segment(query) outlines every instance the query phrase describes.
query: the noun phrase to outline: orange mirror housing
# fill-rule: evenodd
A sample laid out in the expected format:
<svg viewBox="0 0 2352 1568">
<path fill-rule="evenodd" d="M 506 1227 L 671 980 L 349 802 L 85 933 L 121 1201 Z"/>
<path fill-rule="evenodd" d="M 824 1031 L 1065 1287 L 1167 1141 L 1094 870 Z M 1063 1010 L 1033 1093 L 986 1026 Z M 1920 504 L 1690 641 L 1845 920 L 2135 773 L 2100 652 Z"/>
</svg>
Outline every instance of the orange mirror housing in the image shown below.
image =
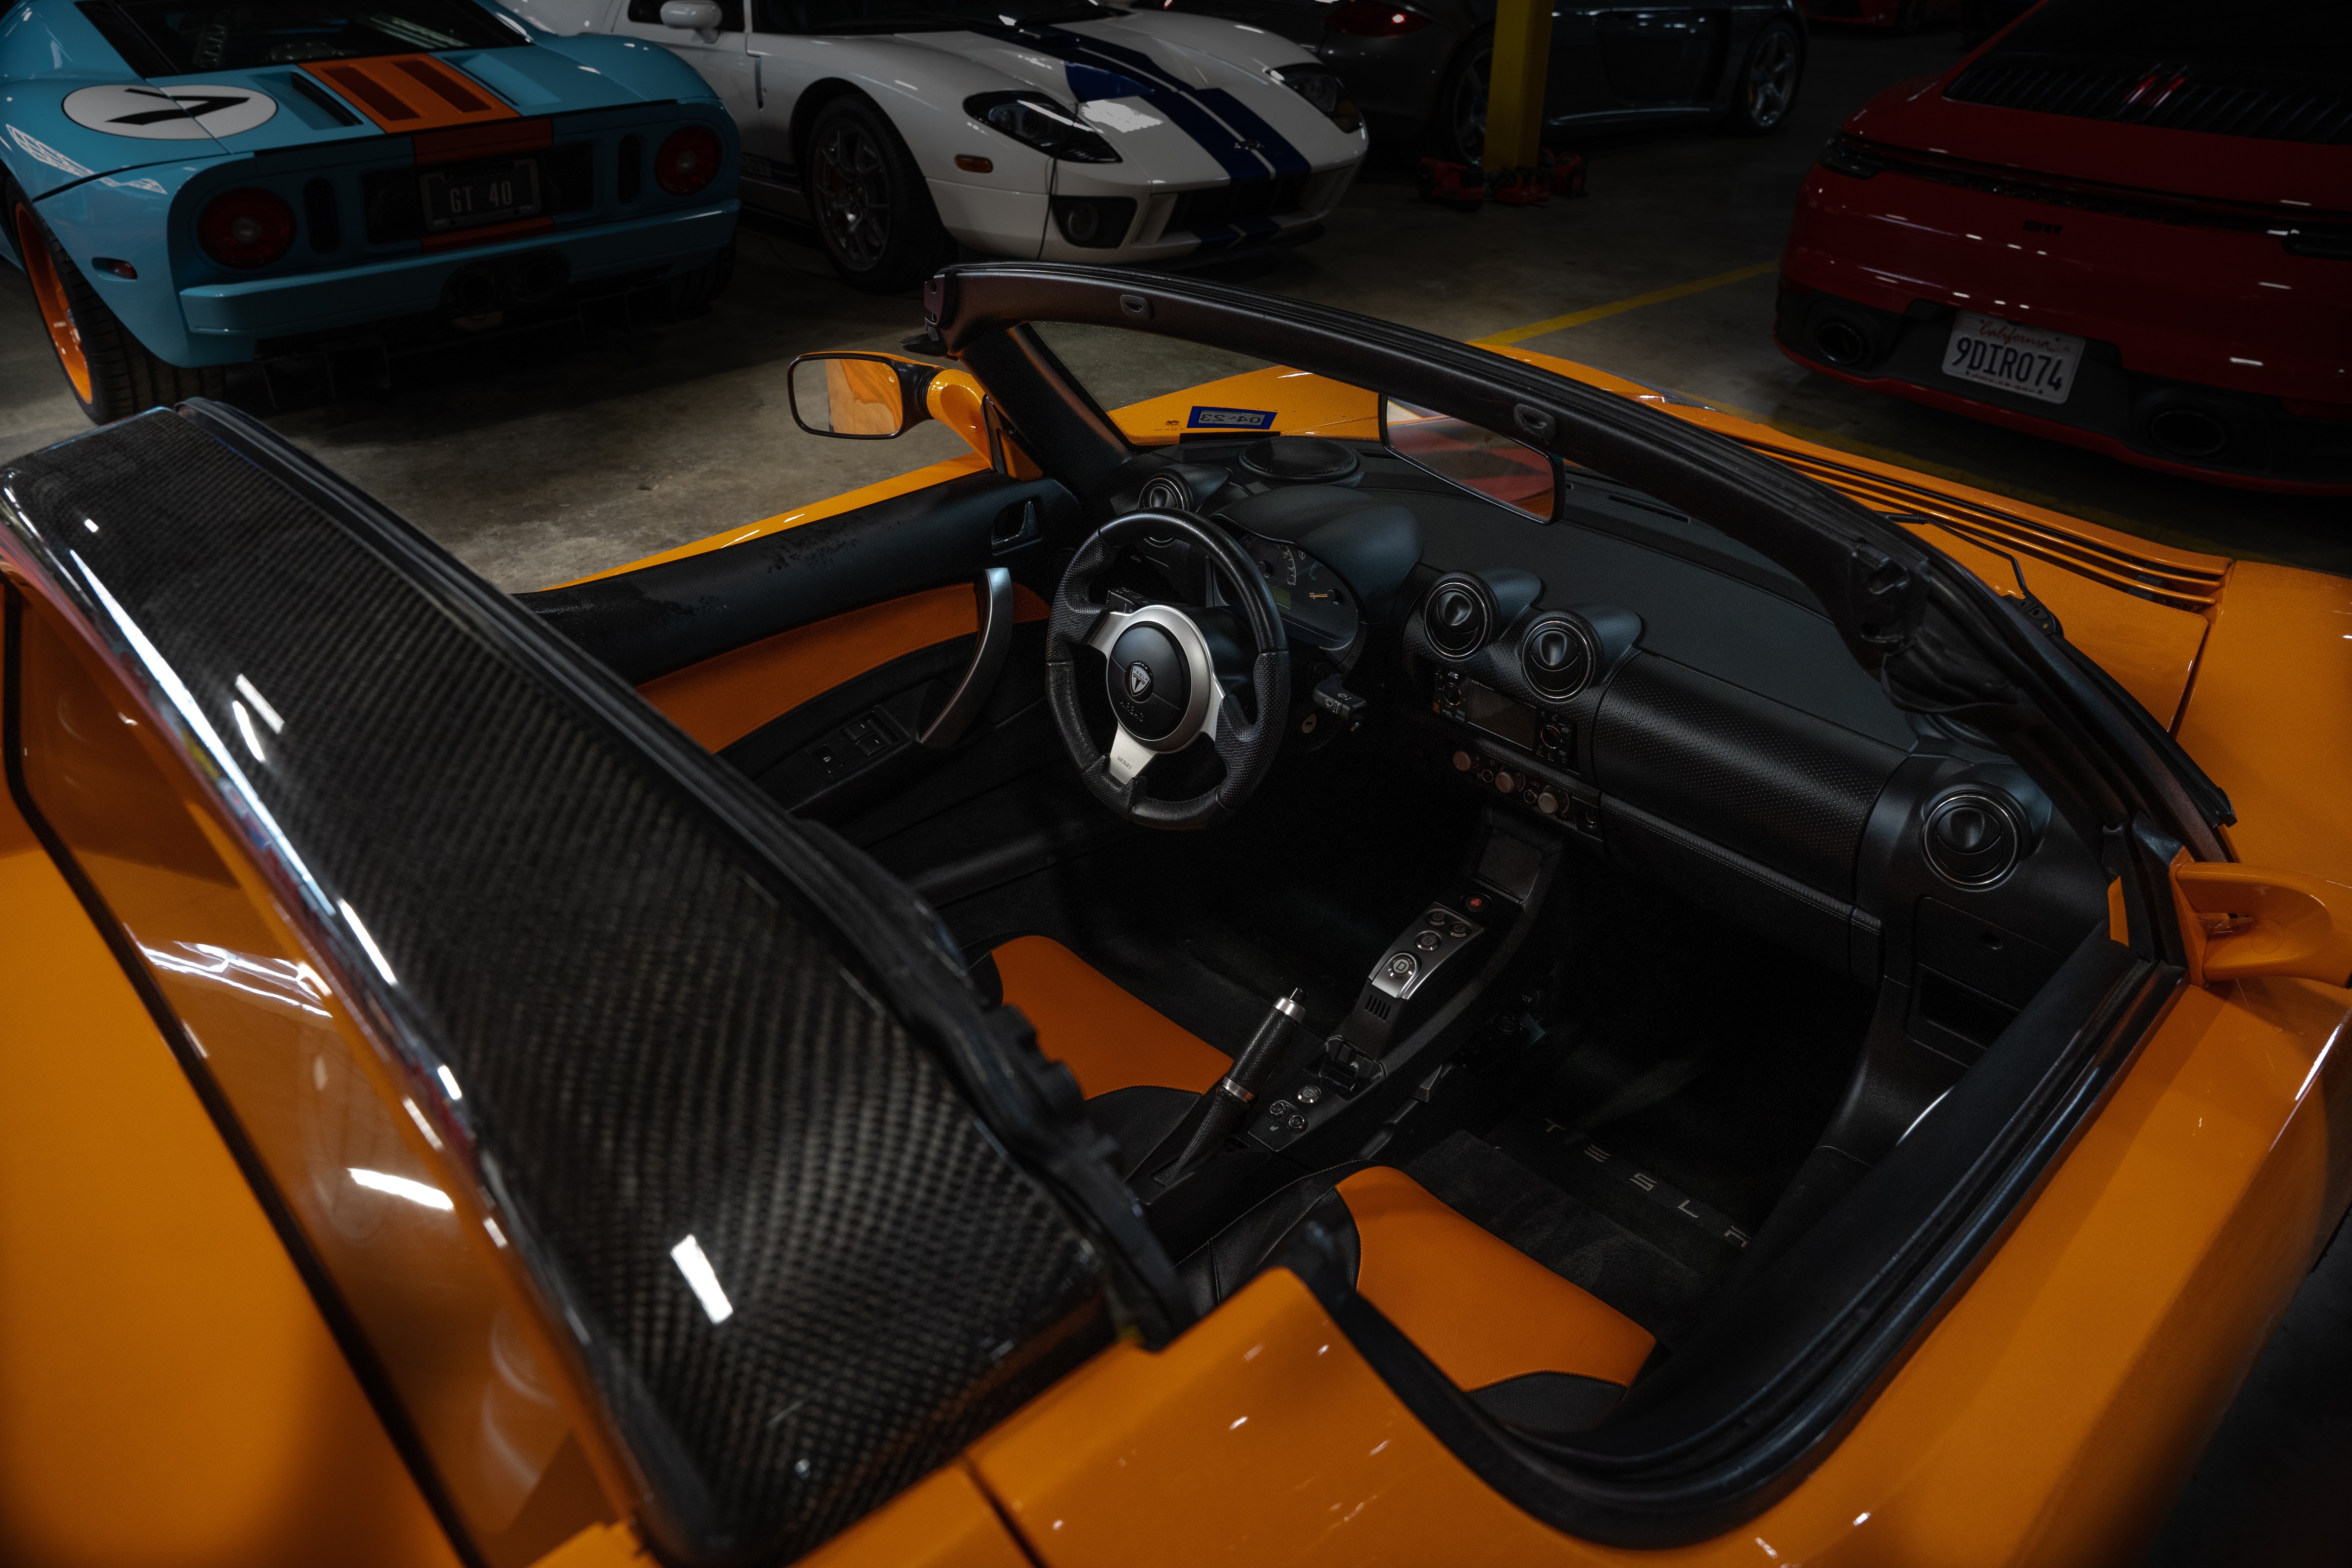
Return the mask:
<svg viewBox="0 0 2352 1568">
<path fill-rule="evenodd" d="M 2305 874 L 2273 870 L 2230 862 L 2200 862 L 2180 859 L 2173 865 L 2173 881 L 2183 934 L 2189 949 L 2191 982 L 2199 984 L 2264 974 L 2312 979 L 2332 986 L 2352 985 L 2352 889 Z"/>
</svg>

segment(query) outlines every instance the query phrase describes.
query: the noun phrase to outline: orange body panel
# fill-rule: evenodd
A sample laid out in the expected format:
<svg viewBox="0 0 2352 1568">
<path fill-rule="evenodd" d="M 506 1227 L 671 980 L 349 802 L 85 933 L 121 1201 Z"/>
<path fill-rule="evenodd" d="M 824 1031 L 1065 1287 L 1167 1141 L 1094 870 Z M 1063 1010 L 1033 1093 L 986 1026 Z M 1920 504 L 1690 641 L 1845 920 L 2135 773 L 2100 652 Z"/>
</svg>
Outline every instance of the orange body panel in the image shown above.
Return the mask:
<svg viewBox="0 0 2352 1568">
<path fill-rule="evenodd" d="M 326 979 L 332 967 L 300 945 L 267 888 L 156 739 L 156 718 L 79 652 L 37 607 L 19 618 L 23 785 L 141 955 L 142 968 L 179 1022 L 208 1082 L 232 1108 L 238 1131 L 396 1395 L 406 1426 L 488 1568 L 520 1568 L 610 1511 L 595 1467 L 607 1450 L 562 1376 L 564 1341 L 548 1334 L 497 1264 L 505 1243 L 481 1227 L 475 1188 L 442 1166 L 428 1122 L 383 1076 L 383 1063 Z M 363 1177 L 432 1192 L 437 1203 L 369 1185 Z M 143 1181 L 168 1184 L 169 1168 L 147 1167 Z"/>
<path fill-rule="evenodd" d="M 989 468 L 985 456 L 976 453 L 951 458 L 751 523 L 551 586 L 568 586 L 636 571 L 644 567 L 707 552 L 944 483 L 950 479 Z"/>
<path fill-rule="evenodd" d="M 802 703 L 890 660 L 978 631 L 978 609 L 970 586 L 943 587 L 878 604 L 783 632 L 645 683 L 638 691 L 706 748 L 716 752 Z M 1015 587 L 1017 621 L 1045 619 L 1048 608 L 1034 593 Z"/>
<path fill-rule="evenodd" d="M 2352 1020 L 2343 994 L 2298 982 L 2244 982 L 2221 994 L 2187 991 L 2079 1143 L 1966 1293 L 1819 1468 L 1778 1505 L 1735 1530 L 1693 1547 L 1644 1552 L 1600 1547 L 1544 1527 L 1485 1486 L 1399 1405 L 1294 1276 L 1269 1272 L 1156 1355 L 1125 1344 L 1107 1352 L 971 1447 L 975 1470 L 1048 1568 L 1330 1563 L 1830 1565 L 2032 1563 L 2065 1568 L 2135 1563 L 2344 1201 L 2347 1144 L 2328 1131 L 2351 1107 L 2352 1078 L 2329 1047 Z"/>
<path fill-rule="evenodd" d="M 515 111 L 479 82 L 431 53 L 307 63 L 299 68 L 328 86 L 388 133 L 407 133 L 515 118 Z"/>
<path fill-rule="evenodd" d="M 807 1568 L 1033 1568 L 1031 1563 L 965 1466 L 958 1461 L 932 1473 L 847 1531 L 799 1561 Z"/>
<path fill-rule="evenodd" d="M 1270 366 L 1110 410 L 1111 420 L 1129 441 L 1145 447 L 1174 444 L 1184 435 L 1192 409 L 1203 405 L 1271 410 L 1279 416 L 1270 433 L 1318 436 L 1342 439 L 1377 439 L 1379 436 L 1379 400 L 1374 393 L 1319 375 L 1280 366 Z M 1226 431 L 1230 435 L 1248 435 L 1259 432 Z"/>
<path fill-rule="evenodd" d="M 1088 1098 L 1128 1087 L 1150 1085 L 1205 1093 L 1232 1066 L 1229 1057 L 1136 999 L 1055 941 L 1041 936 L 1024 936 L 993 950 L 1006 1002 L 1021 1010 L 1034 1026 L 1042 1052 L 1068 1068 Z"/>
<path fill-rule="evenodd" d="M 1395 1167 L 1377 1166 L 1352 1174 L 1338 1185 L 1362 1243 L 1358 1290 L 1409 1335 L 1457 1385 L 1474 1389 L 1524 1374 L 1548 1372 L 1574 1373 L 1630 1386 L 1655 1342 L 1651 1334 L 1549 1268 L 1464 1218 Z"/>
<path fill-rule="evenodd" d="M 585 1529 L 534 1563 L 530 1568 L 655 1568 L 655 1560 L 647 1554 L 633 1531 L 624 1524 L 605 1523 Z"/>
<path fill-rule="evenodd" d="M 8 999 L 0 1064 L 18 1112 L 0 1147 L 0 1562 L 59 1568 L 457 1568 L 457 1562 L 275 1232 L 145 1008 L 67 884 L 4 793 L 0 795 L 0 994 Z"/>
<path fill-rule="evenodd" d="M 2352 581 L 2292 568 L 2239 562 L 2234 567 L 2178 732 L 2183 745 L 2231 796 L 2240 821 L 2226 831 L 2238 856 L 2250 863 L 2305 871 L 2352 887 L 2352 816 L 2346 781 L 2352 778 Z"/>
</svg>

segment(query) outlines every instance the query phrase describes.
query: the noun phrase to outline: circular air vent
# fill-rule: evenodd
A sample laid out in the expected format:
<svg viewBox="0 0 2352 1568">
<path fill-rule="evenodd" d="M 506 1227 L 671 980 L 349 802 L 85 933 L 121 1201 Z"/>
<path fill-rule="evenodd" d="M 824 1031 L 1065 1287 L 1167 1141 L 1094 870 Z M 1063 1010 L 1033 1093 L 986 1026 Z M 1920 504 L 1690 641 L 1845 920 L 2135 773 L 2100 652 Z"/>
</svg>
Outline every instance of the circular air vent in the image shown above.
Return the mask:
<svg viewBox="0 0 2352 1568">
<path fill-rule="evenodd" d="M 1972 791 L 1948 795 L 1929 808 L 1923 831 L 1925 851 L 1931 867 L 1948 881 L 1964 888 L 1985 888 L 1999 882 L 2013 869 L 2021 854 L 2025 836 L 2022 814 L 2014 803 L 1994 793 Z"/>
<path fill-rule="evenodd" d="M 1423 623 L 1430 643 L 1444 658 L 1455 660 L 1466 658 L 1486 644 L 1493 630 L 1495 612 L 1491 597 L 1484 583 L 1470 574 L 1452 574 L 1439 580 L 1423 603 Z"/>
<path fill-rule="evenodd" d="M 1138 510 L 1181 510 L 1189 509 L 1192 502 L 1192 493 L 1182 479 L 1175 474 L 1163 473 L 1153 476 L 1145 481 L 1138 495 Z"/>
<path fill-rule="evenodd" d="M 1339 483 L 1357 476 L 1361 463 L 1354 450 L 1336 441 L 1308 437 L 1273 437 L 1253 443 L 1242 453 L 1242 466 L 1255 477 L 1282 484 Z"/>
<path fill-rule="evenodd" d="M 1580 621 L 1566 616 L 1545 616 L 1529 626 L 1519 641 L 1520 670 L 1531 687 L 1541 696 L 1553 702 L 1565 701 L 1581 690 L 1590 679 L 1597 660 L 1591 635 Z"/>
</svg>

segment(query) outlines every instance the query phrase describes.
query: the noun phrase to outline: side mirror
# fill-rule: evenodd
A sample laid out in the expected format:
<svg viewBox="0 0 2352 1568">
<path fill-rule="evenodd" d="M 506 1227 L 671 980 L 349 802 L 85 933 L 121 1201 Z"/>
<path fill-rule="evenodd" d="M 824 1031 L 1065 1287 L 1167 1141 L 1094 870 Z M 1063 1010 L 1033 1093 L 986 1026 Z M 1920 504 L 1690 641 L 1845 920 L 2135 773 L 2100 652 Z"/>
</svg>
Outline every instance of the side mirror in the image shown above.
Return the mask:
<svg viewBox="0 0 2352 1568">
<path fill-rule="evenodd" d="M 2306 978 L 2335 987 L 2352 985 L 2352 889 L 2307 874 L 2273 871 L 2231 862 L 2200 862 L 2179 859 L 2172 868 L 2182 931 L 2190 953 L 2191 981 L 2200 984 L 2264 975 Z"/>
<path fill-rule="evenodd" d="M 887 439 L 929 417 L 925 395 L 940 367 L 877 353 L 828 352 L 797 356 L 788 368 L 788 392 L 793 416 L 800 427 L 811 434 L 853 439 Z M 665 8 L 699 4 L 703 0 L 668 0 Z"/>
<path fill-rule="evenodd" d="M 667 27 L 696 33 L 707 42 L 714 41 L 724 22 L 720 6 L 712 0 L 664 0 L 659 12 L 662 24 Z"/>
</svg>

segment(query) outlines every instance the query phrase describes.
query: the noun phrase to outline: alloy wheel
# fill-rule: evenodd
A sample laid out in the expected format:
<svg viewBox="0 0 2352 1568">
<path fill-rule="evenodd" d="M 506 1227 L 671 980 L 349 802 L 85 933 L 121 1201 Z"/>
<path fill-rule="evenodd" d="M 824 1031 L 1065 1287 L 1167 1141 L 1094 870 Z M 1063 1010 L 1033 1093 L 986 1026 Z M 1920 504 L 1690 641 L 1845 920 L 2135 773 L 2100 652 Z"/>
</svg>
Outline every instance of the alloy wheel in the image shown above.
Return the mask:
<svg viewBox="0 0 2352 1568">
<path fill-rule="evenodd" d="M 1776 26 L 1762 38 L 1748 77 L 1747 99 L 1749 121 L 1759 129 L 1769 128 L 1786 114 L 1793 99 L 1800 58 L 1798 47 L 1791 34 Z"/>
<path fill-rule="evenodd" d="M 1486 123 L 1492 59 L 1492 47 L 1483 47 L 1467 61 L 1456 79 L 1448 114 L 1456 154 L 1464 162 L 1475 165 L 1482 163 Z"/>
<path fill-rule="evenodd" d="M 890 240 L 892 205 L 887 167 L 881 148 L 854 121 L 844 119 L 825 127 L 818 138 L 813 191 L 821 226 L 840 258 L 855 271 L 868 271 L 879 264 Z"/>
<path fill-rule="evenodd" d="M 73 319 L 64 284 L 55 267 L 45 234 L 28 209 L 19 204 L 14 215 L 16 242 L 38 307 L 58 360 L 77 395 L 85 405 L 92 402 L 92 379 L 78 327 Z"/>
</svg>

